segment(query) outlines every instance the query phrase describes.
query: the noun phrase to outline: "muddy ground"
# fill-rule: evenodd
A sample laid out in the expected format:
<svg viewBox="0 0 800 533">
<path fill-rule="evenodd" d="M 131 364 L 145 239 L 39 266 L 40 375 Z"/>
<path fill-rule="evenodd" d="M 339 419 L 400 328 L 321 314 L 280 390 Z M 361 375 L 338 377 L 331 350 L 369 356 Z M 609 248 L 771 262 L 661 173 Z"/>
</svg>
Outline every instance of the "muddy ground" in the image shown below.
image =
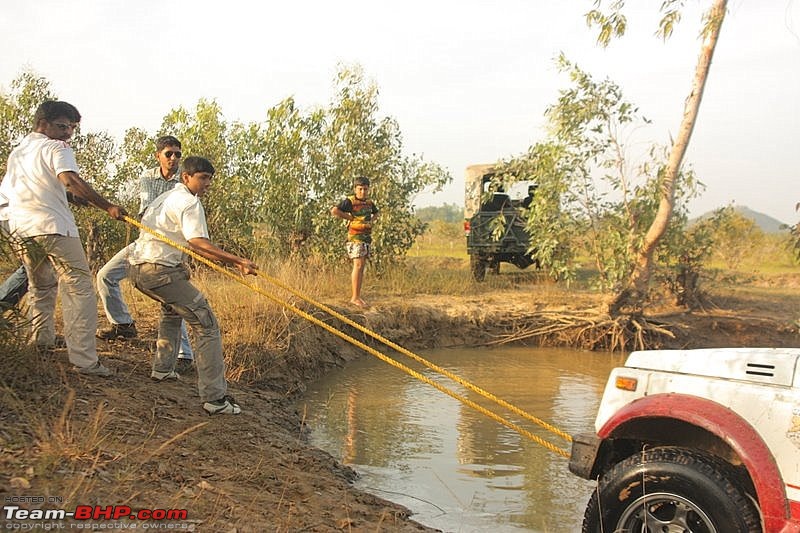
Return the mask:
<svg viewBox="0 0 800 533">
<path fill-rule="evenodd" d="M 70 371 L 64 349 L 39 356 L 21 349 L 18 361 L 5 361 L 0 416 L 0 493 L 5 505 L 21 497 L 63 498 L 63 503 L 21 502 L 21 508 L 72 509 L 79 505 L 128 506 L 134 509 L 186 509 L 187 519 L 167 522 L 175 528 L 224 532 L 434 531 L 415 523 L 405 508 L 354 489 L 351 483 L 358 474 L 308 443 L 306 427 L 293 405 L 308 383 L 328 370 L 363 354 L 319 327 L 303 327 L 293 335 L 291 348 L 255 380 L 231 384 L 231 392 L 245 409 L 241 416 L 209 417 L 201 411 L 193 375 L 173 384 L 149 381 L 149 361 L 155 337 L 155 320 L 140 319 L 138 340 L 100 343 L 103 360 L 117 372 L 113 379 L 83 378 Z M 574 312 L 587 313 L 598 303 L 592 295 L 548 294 L 546 298 L 524 289 L 505 291 L 489 297 L 418 296 L 411 299 L 376 298 L 367 312 L 330 303 L 336 309 L 410 350 L 435 347 L 477 345 L 509 340 L 531 344 L 567 342 L 565 336 L 525 337 L 525 326 Z M 675 334 L 650 340 L 660 347 L 762 346 L 784 347 L 800 346 L 795 320 L 800 309 L 800 296 L 773 298 L 768 292 L 730 290 L 715 299 L 706 311 L 689 313 L 674 309 L 663 309 L 650 318 Z M 107 526 L 143 526 L 145 522 L 98 520 Z M 363 341 L 364 334 L 345 328 Z M 13 522 L 3 517 L 2 528 Z"/>
</svg>

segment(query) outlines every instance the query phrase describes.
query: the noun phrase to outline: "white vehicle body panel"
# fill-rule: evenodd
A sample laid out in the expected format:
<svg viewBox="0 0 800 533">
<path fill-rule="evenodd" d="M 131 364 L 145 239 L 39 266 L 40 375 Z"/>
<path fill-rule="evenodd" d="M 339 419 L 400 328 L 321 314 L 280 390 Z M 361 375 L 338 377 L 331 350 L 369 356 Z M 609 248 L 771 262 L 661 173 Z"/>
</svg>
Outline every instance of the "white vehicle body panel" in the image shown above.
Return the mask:
<svg viewBox="0 0 800 533">
<path fill-rule="evenodd" d="M 598 432 L 614 414 L 634 400 L 657 394 L 671 393 L 707 399 L 731 410 L 749 423 L 764 441 L 774 457 L 785 483 L 788 497 L 792 500 L 800 501 L 800 377 L 797 366 L 800 359 L 800 349 L 726 348 L 699 350 L 661 350 L 634 352 L 629 356 L 624 367 L 615 368 L 609 377 L 594 427 Z M 635 391 L 620 390 L 616 386 L 616 379 L 620 376 L 639 380 Z"/>
</svg>

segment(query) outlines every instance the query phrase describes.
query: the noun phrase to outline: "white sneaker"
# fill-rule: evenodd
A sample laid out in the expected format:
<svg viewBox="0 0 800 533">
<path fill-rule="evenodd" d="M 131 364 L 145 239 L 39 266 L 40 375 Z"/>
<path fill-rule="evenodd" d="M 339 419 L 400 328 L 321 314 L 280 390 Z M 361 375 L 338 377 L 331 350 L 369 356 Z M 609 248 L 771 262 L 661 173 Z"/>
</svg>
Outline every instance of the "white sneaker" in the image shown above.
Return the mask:
<svg viewBox="0 0 800 533">
<path fill-rule="evenodd" d="M 76 366 L 75 369 L 79 374 L 86 375 L 105 377 L 111 377 L 114 373 L 111 369 L 107 368 L 98 361 L 93 365 L 86 367 L 81 368 Z"/>
<path fill-rule="evenodd" d="M 211 415 L 220 414 L 241 414 L 241 409 L 240 407 L 231 396 L 225 396 L 218 400 L 205 402 L 203 405 L 203 409 Z"/>
<path fill-rule="evenodd" d="M 162 372 L 152 371 L 150 378 L 158 382 L 167 381 L 174 381 L 179 380 L 179 375 L 174 370 L 167 372 Z"/>
</svg>

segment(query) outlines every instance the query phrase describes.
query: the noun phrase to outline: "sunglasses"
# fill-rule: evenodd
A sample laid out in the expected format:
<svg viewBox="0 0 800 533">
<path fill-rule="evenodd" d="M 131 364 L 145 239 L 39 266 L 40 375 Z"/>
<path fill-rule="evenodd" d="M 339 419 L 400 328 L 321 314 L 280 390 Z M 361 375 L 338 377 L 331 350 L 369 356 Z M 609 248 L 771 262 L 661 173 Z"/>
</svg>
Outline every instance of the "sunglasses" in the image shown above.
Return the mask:
<svg viewBox="0 0 800 533">
<path fill-rule="evenodd" d="M 182 156 L 182 152 L 180 151 L 168 151 L 170 150 L 163 152 L 164 156 L 168 159 L 172 158 L 174 154 L 175 158 L 181 158 Z"/>
</svg>

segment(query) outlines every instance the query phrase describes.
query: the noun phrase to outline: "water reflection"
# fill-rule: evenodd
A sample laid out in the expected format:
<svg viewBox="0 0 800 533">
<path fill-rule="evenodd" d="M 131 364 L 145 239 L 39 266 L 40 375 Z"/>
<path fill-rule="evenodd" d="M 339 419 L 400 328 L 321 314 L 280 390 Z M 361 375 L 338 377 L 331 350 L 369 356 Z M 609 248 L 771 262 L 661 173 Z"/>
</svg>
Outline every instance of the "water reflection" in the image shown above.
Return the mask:
<svg viewBox="0 0 800 533">
<path fill-rule="evenodd" d="M 566 460 L 462 403 L 376 359 L 366 356 L 333 373 L 310 388 L 300 407 L 306 409 L 313 442 L 355 468 L 362 475 L 358 486 L 411 508 L 417 521 L 447 531 L 579 531 L 584 507 L 592 485 L 568 473 Z M 501 349 L 439 350 L 420 354 L 429 360 L 570 434 L 591 428 L 597 406 L 610 369 L 623 363 L 623 356 L 550 349 L 508 348 Z M 569 449 L 568 443 L 519 416 L 505 410 L 426 368 L 423 374 L 559 447 Z"/>
</svg>

